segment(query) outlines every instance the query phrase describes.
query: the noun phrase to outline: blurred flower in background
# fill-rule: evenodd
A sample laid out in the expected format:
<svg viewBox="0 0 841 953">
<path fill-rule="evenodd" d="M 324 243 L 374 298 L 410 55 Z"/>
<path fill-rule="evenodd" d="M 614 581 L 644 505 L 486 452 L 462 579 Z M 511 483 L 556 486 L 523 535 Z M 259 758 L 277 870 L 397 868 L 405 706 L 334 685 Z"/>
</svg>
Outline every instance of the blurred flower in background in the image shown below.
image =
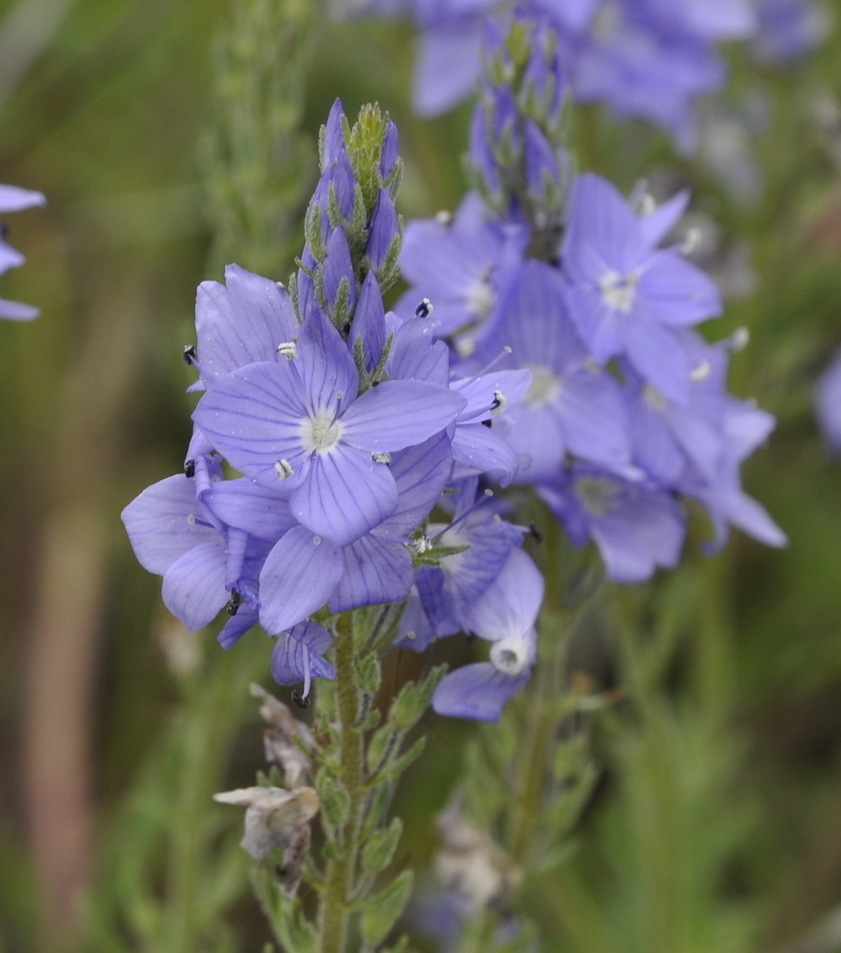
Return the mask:
<svg viewBox="0 0 841 953">
<path fill-rule="evenodd" d="M 45 198 L 41 193 L 9 185 L 0 185 L 0 215 L 18 211 L 45 204 Z M 26 259 L 19 252 L 6 242 L 6 224 L 0 224 L 0 275 L 4 274 L 11 268 L 21 266 Z M 11 301 L 0 299 L 0 318 L 23 321 L 32 319 L 38 316 L 39 310 L 31 306 Z"/>
</svg>

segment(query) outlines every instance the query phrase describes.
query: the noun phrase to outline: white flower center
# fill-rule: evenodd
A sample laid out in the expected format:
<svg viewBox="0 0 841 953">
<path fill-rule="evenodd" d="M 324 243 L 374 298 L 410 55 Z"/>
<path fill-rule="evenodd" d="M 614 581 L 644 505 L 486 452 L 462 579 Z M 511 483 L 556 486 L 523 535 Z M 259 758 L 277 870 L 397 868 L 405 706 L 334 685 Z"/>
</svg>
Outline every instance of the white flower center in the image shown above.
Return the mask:
<svg viewBox="0 0 841 953">
<path fill-rule="evenodd" d="M 481 319 L 487 318 L 495 303 L 496 297 L 494 292 L 487 280 L 480 278 L 470 289 L 467 295 L 467 303 L 470 310 Z"/>
<path fill-rule="evenodd" d="M 619 489 L 616 484 L 607 478 L 594 476 L 584 476 L 577 480 L 575 486 L 575 493 L 586 510 L 596 516 L 604 515 L 613 509 L 617 499 Z"/>
<path fill-rule="evenodd" d="M 339 440 L 343 429 L 341 423 L 334 416 L 333 412 L 329 410 L 320 410 L 315 415 L 304 420 L 302 426 L 303 431 L 302 435 L 305 448 L 309 453 L 322 453 L 330 450 Z"/>
<path fill-rule="evenodd" d="M 510 676 L 516 676 L 522 673 L 531 661 L 531 641 L 529 637 L 531 632 L 508 636 L 493 643 L 490 650 L 490 657 L 491 661 L 498 671 Z"/>
<path fill-rule="evenodd" d="M 603 300 L 611 308 L 626 314 L 630 312 L 633 306 L 640 277 L 635 271 L 626 276 L 612 270 L 609 270 L 601 276 L 599 283 Z"/>
<path fill-rule="evenodd" d="M 551 403 L 555 400 L 561 388 L 561 382 L 554 372 L 548 367 L 531 364 L 529 368 L 532 373 L 532 381 L 528 391 L 523 400 L 524 404 L 535 409 Z"/>
</svg>

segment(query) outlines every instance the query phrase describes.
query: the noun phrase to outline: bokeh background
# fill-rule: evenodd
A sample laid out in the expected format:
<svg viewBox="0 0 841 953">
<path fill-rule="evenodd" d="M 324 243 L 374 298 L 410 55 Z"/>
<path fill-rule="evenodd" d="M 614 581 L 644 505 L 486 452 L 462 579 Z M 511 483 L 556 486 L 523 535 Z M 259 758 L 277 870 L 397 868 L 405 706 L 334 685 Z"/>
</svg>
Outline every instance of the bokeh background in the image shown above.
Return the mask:
<svg viewBox="0 0 841 953">
<path fill-rule="evenodd" d="M 234 0 L 0 0 L 0 181 L 44 191 L 48 206 L 9 217 L 10 241 L 27 255 L 27 265 L 3 277 L 2 296 L 39 305 L 38 321 L 0 329 L 0 952 L 259 950 L 267 932 L 245 890 L 247 859 L 238 849 L 240 816 L 209 801 L 212 791 L 249 784 L 261 762 L 260 730 L 247 681 L 268 683 L 269 644 L 256 632 L 230 655 L 217 648 L 212 631 L 191 636 L 161 607 L 158 582 L 138 567 L 122 530 L 119 512 L 145 486 L 180 469 L 189 435 L 190 375 L 179 354 L 190 341 L 196 284 L 221 275 L 234 232 L 220 238 L 218 179 L 225 174 L 213 147 L 226 87 L 218 37 L 232 34 Z M 699 518 L 681 568 L 639 591 L 611 589 L 612 608 L 591 626 L 578 663 L 598 688 L 627 690 L 635 699 L 589 727 L 602 778 L 540 911 L 550 952 L 716 953 L 841 950 L 841 462 L 829 453 L 811 414 L 813 384 L 841 343 L 841 15 L 818 51 L 782 70 L 759 66 L 744 46 L 728 50 L 732 81 L 718 102 L 703 103 L 700 153 L 679 157 L 665 136 L 637 122 L 617 123 L 595 108 L 580 112 L 580 163 L 629 189 L 640 176 L 667 190 L 688 183 L 703 233 L 712 237 L 704 259 L 734 295 L 713 335 L 749 328 L 751 344 L 733 360 L 731 389 L 777 414 L 778 430 L 745 468 L 745 487 L 765 504 L 791 538 L 787 550 L 769 551 L 736 533 L 725 551 L 710 559 L 698 553 L 707 529 Z M 405 23 L 330 22 L 318 4 L 286 2 L 288 16 L 306 21 L 306 34 L 261 65 L 270 73 L 294 67 L 300 98 L 282 171 L 287 207 L 270 237 L 244 244 L 238 262 L 285 281 L 300 243 L 300 214 L 314 180 L 317 130 L 337 94 L 351 117 L 362 103 L 377 99 L 398 123 L 406 167 L 400 207 L 406 218 L 455 207 L 466 186 L 462 164 L 469 107 L 423 122 L 408 108 L 413 35 Z M 471 725 L 429 719 L 429 750 L 403 784 L 400 806 L 407 820 L 403 860 L 424 868 L 434 848 L 434 818 L 456 778 Z M 392 685 L 411 671 L 411 658 L 389 662 Z"/>
</svg>

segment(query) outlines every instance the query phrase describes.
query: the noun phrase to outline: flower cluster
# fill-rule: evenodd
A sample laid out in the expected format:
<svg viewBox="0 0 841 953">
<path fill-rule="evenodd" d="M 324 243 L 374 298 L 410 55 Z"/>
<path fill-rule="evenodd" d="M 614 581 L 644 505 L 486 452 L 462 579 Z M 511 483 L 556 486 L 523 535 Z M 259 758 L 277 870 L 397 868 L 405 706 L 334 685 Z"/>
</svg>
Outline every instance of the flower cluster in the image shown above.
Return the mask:
<svg viewBox="0 0 841 953">
<path fill-rule="evenodd" d="M 15 212 L 45 204 L 45 198 L 41 193 L 7 185 L 0 185 L 0 214 Z M 11 301 L 0 299 L 0 318 L 23 321 L 35 318 L 39 313 L 37 308 Z M 25 259 L 18 251 L 5 242 L 5 232 L 0 229 L 0 276 L 11 268 L 22 265 Z"/>
<path fill-rule="evenodd" d="M 534 623 L 543 590 L 539 572 L 519 548 L 523 531 L 502 521 L 478 481 L 509 484 L 522 463 L 508 442 L 489 426 L 530 389 L 528 369 L 480 369 L 457 375 L 451 366 L 449 348 L 434 335 L 427 302 L 420 300 L 405 318 L 384 310 L 381 285 L 393 279 L 401 228 L 392 200 L 399 172 L 395 127 L 371 106 L 351 129 L 337 102 L 322 134 L 320 180 L 308 212 L 306 245 L 290 289 L 231 264 L 224 283 L 203 282 L 196 298 L 196 343 L 185 350 L 186 361 L 197 368 L 199 399 L 184 472 L 147 488 L 124 510 L 123 519 L 140 563 L 163 577 L 164 604 L 192 630 L 205 626 L 224 608 L 230 616 L 218 639 L 227 648 L 258 622 L 275 640 L 271 671 L 280 684 L 303 682 L 305 698 L 313 678 L 335 676 L 327 652 L 335 635 L 330 616 L 346 610 L 411 598 L 402 632 L 403 641 L 467 630 L 493 642 L 490 662 L 444 680 L 435 701 L 439 712 L 492 719 L 527 677 L 534 658 Z M 453 515 L 449 523 L 426 525 L 442 496 Z M 489 617 L 490 605 L 510 607 L 498 622 Z M 438 586 L 429 582 L 429 572 L 446 577 Z"/>
<path fill-rule="evenodd" d="M 545 47 L 533 45 L 532 64 L 524 66 L 519 48 L 533 32 L 516 19 L 505 40 L 515 82 L 505 95 L 494 82 L 500 40 L 493 38 L 484 96 L 477 107 L 471 155 L 479 190 L 469 195 L 454 215 L 408 224 L 400 266 L 411 287 L 396 309 L 403 314 L 421 294 L 435 303 L 436 332 L 453 340 L 455 373 L 469 374 L 501 352 L 506 369 L 530 369 L 533 381 L 525 397 L 494 427 L 529 464 L 518 469 L 513 482 L 534 484 L 576 544 L 596 542 L 611 580 L 635 584 L 648 578 L 656 568 L 676 565 L 685 535 L 686 514 L 682 500 L 694 500 L 707 510 L 714 529 L 713 547 L 722 546 L 732 523 L 769 545 L 781 545 L 785 538 L 762 507 L 742 491 L 738 467 L 772 429 L 773 419 L 749 401 L 737 400 L 725 391 L 728 354 L 743 337 L 709 345 L 695 328 L 721 312 L 720 296 L 710 278 L 688 261 L 683 248 L 664 244 L 689 200 L 683 193 L 658 206 L 644 193 L 625 199 L 609 181 L 592 174 L 579 174 L 567 188 L 567 162 L 544 160 L 550 138 L 530 135 L 527 130 L 557 130 L 562 103 L 558 96 L 533 95 L 534 77 L 546 69 Z M 541 191 L 554 199 L 548 211 L 535 200 L 534 166 L 540 166 Z M 501 182 L 514 194 L 499 202 Z"/>
<path fill-rule="evenodd" d="M 716 50 L 718 41 L 750 37 L 757 31 L 757 18 L 750 0 L 522 0 L 517 7 L 520 14 L 537 18 L 554 32 L 576 100 L 605 102 L 619 115 L 641 117 L 670 131 L 680 146 L 688 149 L 694 137 L 693 107 L 698 97 L 716 90 L 723 84 L 725 72 Z M 482 34 L 487 17 L 502 15 L 512 4 L 499 0 L 430 3 L 426 0 L 369 0 L 365 8 L 389 15 L 400 13 L 411 15 L 421 29 L 414 85 L 414 103 L 420 113 L 434 116 L 470 94 L 480 71 Z"/>
</svg>

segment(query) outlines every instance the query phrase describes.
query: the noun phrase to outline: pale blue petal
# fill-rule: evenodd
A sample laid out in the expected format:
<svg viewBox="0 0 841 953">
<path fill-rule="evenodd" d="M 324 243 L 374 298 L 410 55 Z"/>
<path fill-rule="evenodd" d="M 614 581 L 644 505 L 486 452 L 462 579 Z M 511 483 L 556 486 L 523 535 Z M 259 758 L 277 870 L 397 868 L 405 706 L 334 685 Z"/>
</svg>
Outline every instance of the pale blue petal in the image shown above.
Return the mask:
<svg viewBox="0 0 841 953">
<path fill-rule="evenodd" d="M 432 706 L 437 714 L 489 722 L 498 721 L 506 703 L 521 690 L 531 676 L 529 671 L 513 678 L 498 671 L 491 662 L 482 662 L 465 666 L 447 674 L 437 686 L 432 698 Z"/>
<path fill-rule="evenodd" d="M 471 92 L 480 73 L 480 55 L 481 19 L 473 18 L 462 22 L 448 23 L 437 29 L 427 30 L 421 34 L 413 83 L 412 105 L 419 115 L 426 116 L 437 115 L 453 106 Z"/>
<path fill-rule="evenodd" d="M 269 487 L 277 486 L 278 476 L 275 466 L 279 460 L 287 460 L 297 472 L 301 467 L 306 453 L 301 430 L 302 422 L 308 415 L 300 378 L 288 363 L 258 363 L 241 368 L 219 379 L 202 398 L 193 414 L 193 419 L 217 450 L 223 454 L 235 468 Z"/>
<path fill-rule="evenodd" d="M 481 424 L 477 423 L 457 426 L 452 441 L 453 460 L 470 474 L 477 473 L 486 474 L 501 486 L 507 486 L 517 473 L 521 461 L 517 452 L 507 440 Z"/>
<path fill-rule="evenodd" d="M 568 375 L 563 380 L 554 408 L 562 424 L 567 448 L 578 456 L 610 466 L 622 466 L 630 462 L 630 449 L 628 437 L 628 419 L 622 395 L 614 379 L 606 373 L 582 370 Z"/>
<path fill-rule="evenodd" d="M 686 352 L 674 331 L 637 315 L 624 326 L 628 358 L 638 373 L 664 395 L 679 404 L 686 404 L 689 395 L 692 368 Z"/>
<path fill-rule="evenodd" d="M 234 616 L 230 617 L 217 637 L 217 641 L 223 649 L 228 650 L 249 630 L 258 623 L 258 611 L 246 605 L 242 605 Z"/>
<path fill-rule="evenodd" d="M 182 474 L 176 474 L 148 487 L 123 510 L 122 518 L 138 561 L 148 571 L 162 576 L 175 561 L 199 544 L 221 540 L 220 535 L 204 517 L 196 500 L 194 483 Z"/>
<path fill-rule="evenodd" d="M 225 587 L 226 554 L 224 541 L 218 535 L 216 540 L 197 544 L 172 564 L 164 575 L 162 594 L 164 603 L 169 610 L 180 619 L 190 631 L 196 631 L 209 624 L 228 601 L 229 593 Z"/>
<path fill-rule="evenodd" d="M 339 443 L 328 453 L 315 454 L 305 478 L 300 487 L 295 490 L 290 498 L 290 507 L 294 516 L 314 533 L 341 545 L 346 545 L 366 533 L 393 513 L 398 501 L 397 487 L 387 465 L 374 461 L 370 452 Z"/>
<path fill-rule="evenodd" d="M 45 205 L 46 199 L 42 193 L 10 185 L 0 185 L 0 214 L 20 211 L 31 207 Z"/>
<path fill-rule="evenodd" d="M 400 540 L 379 537 L 375 532 L 364 536 L 342 550 L 344 572 L 329 601 L 330 612 L 339 612 L 362 606 L 402 600 L 410 590 L 413 580 L 413 568 L 411 555 Z"/>
<path fill-rule="evenodd" d="M 637 291 L 638 299 L 643 302 L 647 312 L 663 323 L 673 326 L 688 326 L 720 314 L 722 310 L 721 296 L 715 283 L 701 270 L 684 259 L 676 251 L 667 250 L 656 253 L 642 275 Z"/>
<path fill-rule="evenodd" d="M 346 343 L 328 318 L 316 308 L 305 321 L 298 338 L 298 357 L 295 364 L 301 376 L 307 407 L 314 411 L 328 409 L 341 413 L 356 396 L 358 391 L 358 375 L 353 358 Z"/>
<path fill-rule="evenodd" d="M 10 320 L 24 321 L 28 321 L 38 317 L 40 313 L 40 309 L 33 306 L 11 301 L 6 299 L 0 299 L 0 317 Z"/>
<path fill-rule="evenodd" d="M 298 329 L 289 293 L 276 282 L 233 264 L 225 268 L 226 285 L 207 280 L 199 285 L 196 302 L 197 351 L 200 370 L 205 383 L 211 383 L 224 374 L 249 363 L 278 361 L 277 346 L 297 337 Z"/>
<path fill-rule="evenodd" d="M 470 630 L 481 637 L 492 641 L 521 634 L 533 626 L 542 602 L 544 590 L 543 576 L 529 557 L 520 548 L 513 548 L 510 552 L 506 561 L 495 580 L 487 589 L 470 607 L 464 619 Z"/>
<path fill-rule="evenodd" d="M 271 669 L 273 678 L 281 685 L 289 685 L 304 682 L 304 698 L 308 695 L 312 678 L 319 677 L 335 679 L 335 670 L 334 665 L 322 657 L 332 644 L 333 636 L 321 626 L 313 622 L 309 621 L 295 626 L 288 632 L 281 633 L 277 638 L 272 654 Z"/>
<path fill-rule="evenodd" d="M 278 539 L 297 524 L 291 512 L 288 502 L 280 497 L 279 492 L 284 486 L 279 481 L 277 490 L 263 488 L 245 477 L 236 480 L 213 483 L 206 501 L 209 508 L 224 524 L 244 530 L 253 536 L 263 539 Z"/>
<path fill-rule="evenodd" d="M 386 381 L 364 394 L 342 416 L 342 439 L 352 446 L 374 452 L 397 451 L 424 441 L 447 427 L 467 403 L 464 397 L 443 387 L 415 380 Z"/>
<path fill-rule="evenodd" d="M 340 548 L 300 526 L 291 530 L 276 544 L 267 557 L 260 575 L 260 622 L 269 635 L 286 631 L 306 619 L 326 603 L 339 580 L 343 569 L 343 563 Z"/>
<path fill-rule="evenodd" d="M 398 490 L 398 500 L 397 507 L 388 520 L 389 530 L 404 535 L 411 533 L 427 516 L 439 499 L 448 480 L 452 464 L 452 453 L 449 438 L 443 433 L 416 446 L 395 452 L 390 469 Z"/>
</svg>

